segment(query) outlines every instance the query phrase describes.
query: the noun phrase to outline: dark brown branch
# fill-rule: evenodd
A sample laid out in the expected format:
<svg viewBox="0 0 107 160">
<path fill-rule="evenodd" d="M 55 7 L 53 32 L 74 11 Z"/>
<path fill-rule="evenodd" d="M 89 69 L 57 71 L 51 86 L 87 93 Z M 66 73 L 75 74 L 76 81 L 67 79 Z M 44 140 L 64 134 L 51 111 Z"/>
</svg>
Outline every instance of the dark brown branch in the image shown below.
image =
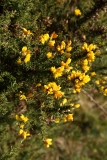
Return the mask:
<svg viewBox="0 0 107 160">
<path fill-rule="evenodd" d="M 103 111 L 103 112 L 107 117 L 107 111 L 100 105 L 99 104 L 94 98 L 93 100 L 93 97 L 87 92 L 83 89 L 82 88 L 82 92 L 86 95 L 87 95 L 87 96 L 99 109 Z"/>
<path fill-rule="evenodd" d="M 95 0 L 95 5 L 94 6 L 89 12 L 84 15 L 84 17 L 78 20 L 76 26 L 75 25 L 75 30 L 77 30 L 82 26 L 85 21 L 86 24 L 86 21 L 90 19 L 94 16 L 95 16 L 98 11 L 99 10 L 103 9 L 107 4 L 107 0 L 97 0 L 96 2 Z"/>
</svg>

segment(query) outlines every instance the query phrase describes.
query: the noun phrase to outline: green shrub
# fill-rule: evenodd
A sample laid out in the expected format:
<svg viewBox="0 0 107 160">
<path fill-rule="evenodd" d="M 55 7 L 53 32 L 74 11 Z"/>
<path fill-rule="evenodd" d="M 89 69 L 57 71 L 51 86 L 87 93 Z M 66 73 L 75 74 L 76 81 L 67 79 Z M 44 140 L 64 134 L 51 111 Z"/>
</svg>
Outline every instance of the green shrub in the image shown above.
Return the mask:
<svg viewBox="0 0 107 160">
<path fill-rule="evenodd" d="M 106 27 L 107 23 L 107 15 L 106 17 L 107 4 L 106 0 L 100 1 L 101 0 L 96 1 L 90 0 L 86 2 L 82 0 L 77 1 L 73 0 L 66 1 L 54 0 L 47 1 L 31 0 L 25 0 L 21 1 L 13 0 L 6 1 L 1 0 L 0 5 L 1 10 L 0 13 L 0 25 L 1 23 L 0 32 L 0 52 L 1 50 L 0 59 L 0 120 L 1 124 L 0 129 L 0 140 L 1 138 L 0 147 L 0 155 L 2 160 L 8 158 L 12 160 L 17 159 L 30 159 L 32 160 L 41 156 L 47 151 L 42 147 L 43 143 L 48 148 L 52 143 L 52 139 L 59 135 L 64 127 L 73 122 L 73 115 L 80 106 L 79 101 L 78 101 L 82 91 L 90 97 L 90 96 L 86 91 L 93 88 L 93 91 L 102 93 L 107 97 L 107 64 L 106 55 L 107 49 L 106 47 L 107 31 Z M 106 111 L 104 110 L 92 99 L 99 108 L 106 114 Z M 75 125 L 79 126 L 79 122 Z M 21 150 L 23 147 L 23 153 Z M 35 150 L 38 152 L 35 154 Z"/>
</svg>

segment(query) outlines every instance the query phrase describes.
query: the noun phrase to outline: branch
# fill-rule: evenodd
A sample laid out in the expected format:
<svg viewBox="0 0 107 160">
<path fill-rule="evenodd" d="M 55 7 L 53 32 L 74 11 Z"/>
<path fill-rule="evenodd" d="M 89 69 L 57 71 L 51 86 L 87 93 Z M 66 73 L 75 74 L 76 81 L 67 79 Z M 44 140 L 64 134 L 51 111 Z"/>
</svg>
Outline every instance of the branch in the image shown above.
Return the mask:
<svg viewBox="0 0 107 160">
<path fill-rule="evenodd" d="M 86 95 L 87 95 L 87 96 L 99 109 L 103 111 L 103 112 L 107 117 L 107 111 L 100 105 L 99 104 L 96 100 L 94 100 L 92 96 L 83 89 L 82 88 L 82 92 Z"/>
<path fill-rule="evenodd" d="M 88 13 L 84 15 L 85 16 L 77 21 L 77 25 L 75 26 L 75 30 L 77 30 L 82 26 L 85 21 L 85 24 L 87 20 L 88 21 L 90 19 L 95 15 L 97 14 L 95 13 L 99 12 L 97 11 L 102 9 L 107 5 L 107 1 L 105 0 L 97 0 L 96 2 L 95 0 L 95 5 L 94 6 Z"/>
</svg>

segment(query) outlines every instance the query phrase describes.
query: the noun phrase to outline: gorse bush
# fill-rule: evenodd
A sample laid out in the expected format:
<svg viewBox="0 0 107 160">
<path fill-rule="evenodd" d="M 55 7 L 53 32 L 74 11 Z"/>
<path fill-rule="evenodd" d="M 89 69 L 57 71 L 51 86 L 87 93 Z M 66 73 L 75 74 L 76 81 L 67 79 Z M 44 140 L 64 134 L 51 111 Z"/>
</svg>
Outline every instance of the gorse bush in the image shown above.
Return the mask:
<svg viewBox="0 0 107 160">
<path fill-rule="evenodd" d="M 107 48 L 107 27 L 106 29 L 107 21 L 107 4 L 106 0 L 99 0 L 95 1 L 93 0 L 85 1 L 81 0 L 77 1 L 73 0 L 66 1 L 54 0 L 45 1 L 33 0 L 18 0 L 20 1 L 13 0 L 5 1 L 1 0 L 0 5 L 1 10 L 0 13 L 0 52 L 1 50 L 0 59 L 0 132 L 1 146 L 0 151 L 1 159 L 17 159 L 19 154 L 19 159 L 27 159 L 29 158 L 33 160 L 35 157 L 34 149 L 39 150 L 43 143 L 47 148 L 51 146 L 56 128 L 68 122 L 73 123 L 74 113 L 80 107 L 80 103 L 78 101 L 80 92 L 93 88 L 107 97 L 107 62 L 106 58 Z M 20 154 L 20 147 L 29 146 L 25 152 Z M 30 145 L 34 150 L 30 153 Z M 36 147 L 32 145 L 35 143 Z"/>
</svg>

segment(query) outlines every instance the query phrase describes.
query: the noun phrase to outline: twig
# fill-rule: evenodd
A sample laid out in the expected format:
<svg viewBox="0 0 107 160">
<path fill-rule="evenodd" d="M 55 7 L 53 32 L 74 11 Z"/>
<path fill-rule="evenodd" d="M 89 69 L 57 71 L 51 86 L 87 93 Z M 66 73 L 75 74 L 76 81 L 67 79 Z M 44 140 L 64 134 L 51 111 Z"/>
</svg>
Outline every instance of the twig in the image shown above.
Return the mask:
<svg viewBox="0 0 107 160">
<path fill-rule="evenodd" d="M 103 111 L 103 112 L 107 117 L 107 111 L 100 105 L 99 104 L 94 98 L 93 100 L 93 97 L 83 89 L 82 88 L 82 92 L 86 95 L 87 95 L 87 96 L 99 109 Z"/>
<path fill-rule="evenodd" d="M 102 107 L 104 107 L 107 103 L 107 101 L 103 103 Z"/>
</svg>

